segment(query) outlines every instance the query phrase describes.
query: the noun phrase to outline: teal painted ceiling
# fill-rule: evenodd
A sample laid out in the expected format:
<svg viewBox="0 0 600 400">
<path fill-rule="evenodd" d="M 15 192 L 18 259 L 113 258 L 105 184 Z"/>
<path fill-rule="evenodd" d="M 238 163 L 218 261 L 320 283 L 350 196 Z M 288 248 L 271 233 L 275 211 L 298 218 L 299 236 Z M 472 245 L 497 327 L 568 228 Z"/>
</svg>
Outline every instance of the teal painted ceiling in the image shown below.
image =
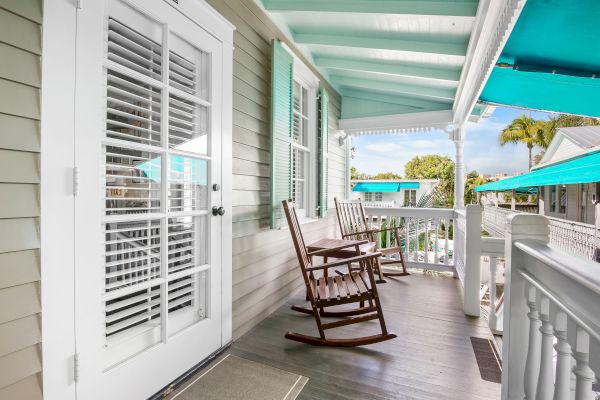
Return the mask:
<svg viewBox="0 0 600 400">
<path fill-rule="evenodd" d="M 278 24 L 284 25 L 301 51 L 311 57 L 317 67 L 342 96 L 342 118 L 349 118 L 452 109 L 471 34 L 474 26 L 478 0 L 258 0 Z"/>
<path fill-rule="evenodd" d="M 586 115 L 600 117 L 600 0 L 595 0 L 528 0 L 479 99 L 487 102 L 543 110 Z"/>
</svg>

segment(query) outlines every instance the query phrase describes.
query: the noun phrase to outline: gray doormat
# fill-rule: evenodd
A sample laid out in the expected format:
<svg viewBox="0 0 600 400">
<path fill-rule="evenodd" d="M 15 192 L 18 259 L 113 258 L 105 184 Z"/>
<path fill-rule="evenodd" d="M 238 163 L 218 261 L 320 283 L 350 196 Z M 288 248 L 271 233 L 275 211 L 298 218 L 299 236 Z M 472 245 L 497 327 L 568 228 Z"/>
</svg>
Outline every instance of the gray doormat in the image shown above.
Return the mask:
<svg viewBox="0 0 600 400">
<path fill-rule="evenodd" d="M 294 400 L 307 382 L 308 378 L 232 355 L 227 354 L 207 370 L 202 371 L 168 399 L 180 400 L 266 400 Z"/>
<path fill-rule="evenodd" d="M 470 337 L 480 373 L 482 379 L 490 382 L 501 383 L 502 365 L 500 356 L 497 352 L 495 347 L 492 341 L 486 338 Z"/>
</svg>

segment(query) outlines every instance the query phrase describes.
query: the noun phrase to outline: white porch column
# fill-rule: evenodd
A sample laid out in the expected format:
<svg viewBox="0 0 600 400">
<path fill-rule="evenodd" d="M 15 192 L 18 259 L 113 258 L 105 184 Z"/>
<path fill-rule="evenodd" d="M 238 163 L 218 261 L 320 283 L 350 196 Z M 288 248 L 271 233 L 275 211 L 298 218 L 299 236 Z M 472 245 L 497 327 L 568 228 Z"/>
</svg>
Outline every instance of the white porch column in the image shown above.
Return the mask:
<svg viewBox="0 0 600 400">
<path fill-rule="evenodd" d="M 455 208 L 464 208 L 464 202 L 465 170 L 463 157 L 464 143 L 465 132 L 464 131 L 464 126 L 460 126 L 454 130 L 455 158 L 455 175 L 454 198 L 455 198 L 454 205 Z"/>
</svg>

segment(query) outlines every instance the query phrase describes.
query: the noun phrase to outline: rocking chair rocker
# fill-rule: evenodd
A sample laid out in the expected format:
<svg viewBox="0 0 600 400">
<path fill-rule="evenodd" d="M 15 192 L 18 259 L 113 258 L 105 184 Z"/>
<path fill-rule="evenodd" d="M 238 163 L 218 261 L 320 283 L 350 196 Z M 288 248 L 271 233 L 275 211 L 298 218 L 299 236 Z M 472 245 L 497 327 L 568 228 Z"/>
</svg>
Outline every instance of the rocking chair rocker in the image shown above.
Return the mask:
<svg viewBox="0 0 600 400">
<path fill-rule="evenodd" d="M 401 234 L 400 227 L 393 226 L 386 228 L 371 228 L 368 224 L 365 211 L 361 200 L 348 200 L 342 201 L 335 198 L 335 202 L 338 220 L 343 239 L 359 240 L 365 239 L 372 244 L 373 250 L 381 253 L 383 257 L 378 259 L 375 267 L 375 271 L 379 276 L 379 282 L 386 282 L 382 277 L 393 276 L 404 276 L 409 275 L 400 243 Z M 378 242 L 377 233 L 386 232 L 394 233 L 396 245 L 390 240 L 390 247 L 381 248 Z M 392 272 L 388 270 L 384 272 L 383 265 L 400 264 L 402 270 Z M 398 259 L 391 258 L 394 255 L 398 255 Z"/>
<path fill-rule="evenodd" d="M 395 334 L 387 331 L 373 273 L 373 267 L 380 253 L 371 253 L 318 265 L 312 265 L 311 256 L 318 255 L 319 251 L 308 253 L 302 234 L 293 203 L 283 200 L 283 206 L 294 244 L 302 273 L 311 307 L 293 306 L 293 310 L 313 315 L 319 331 L 319 337 L 290 332 L 284 336 L 288 339 L 317 346 L 349 347 L 373 344 L 395 338 Z M 351 338 L 335 339 L 326 337 L 325 330 L 367 321 L 379 319 L 381 334 Z M 347 274 L 336 271 L 338 275 L 318 278 L 314 276 L 314 271 L 325 271 L 329 268 L 351 264 L 357 262 L 361 268 L 357 270 L 349 269 Z M 324 307 L 329 307 L 355 303 L 359 303 L 359 307 L 345 311 L 324 311 Z M 325 323 L 321 322 L 321 316 L 342 317 L 352 317 L 332 322 Z M 360 253 L 359 245 L 365 242 L 355 242 L 344 247 L 355 246 L 358 255 Z"/>
</svg>

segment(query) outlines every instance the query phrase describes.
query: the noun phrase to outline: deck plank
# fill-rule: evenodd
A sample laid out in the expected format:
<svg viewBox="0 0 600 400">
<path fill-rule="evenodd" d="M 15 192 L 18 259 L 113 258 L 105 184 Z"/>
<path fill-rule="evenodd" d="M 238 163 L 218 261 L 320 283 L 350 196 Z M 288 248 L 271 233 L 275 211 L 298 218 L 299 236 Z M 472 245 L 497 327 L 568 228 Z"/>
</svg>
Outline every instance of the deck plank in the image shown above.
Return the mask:
<svg viewBox="0 0 600 400">
<path fill-rule="evenodd" d="M 349 349 L 314 347 L 283 339 L 288 330 L 317 336 L 316 325 L 312 317 L 291 311 L 289 305 L 304 302 L 304 294 L 300 291 L 283 306 L 233 344 L 230 353 L 249 359 L 309 377 L 309 381 L 298 398 L 300 400 L 323 399 L 437 399 L 487 400 L 500 398 L 500 385 L 481 380 L 469 336 L 493 338 L 484 320 L 467 317 L 462 313 L 462 301 L 458 280 L 446 277 L 413 274 L 399 279 L 387 278 L 388 284 L 378 285 L 388 329 L 399 335 L 396 339 L 366 347 Z M 332 337 L 362 336 L 377 333 L 378 321 L 369 322 L 335 329 L 327 332 Z M 325 317 L 324 322 L 334 321 Z"/>
</svg>

